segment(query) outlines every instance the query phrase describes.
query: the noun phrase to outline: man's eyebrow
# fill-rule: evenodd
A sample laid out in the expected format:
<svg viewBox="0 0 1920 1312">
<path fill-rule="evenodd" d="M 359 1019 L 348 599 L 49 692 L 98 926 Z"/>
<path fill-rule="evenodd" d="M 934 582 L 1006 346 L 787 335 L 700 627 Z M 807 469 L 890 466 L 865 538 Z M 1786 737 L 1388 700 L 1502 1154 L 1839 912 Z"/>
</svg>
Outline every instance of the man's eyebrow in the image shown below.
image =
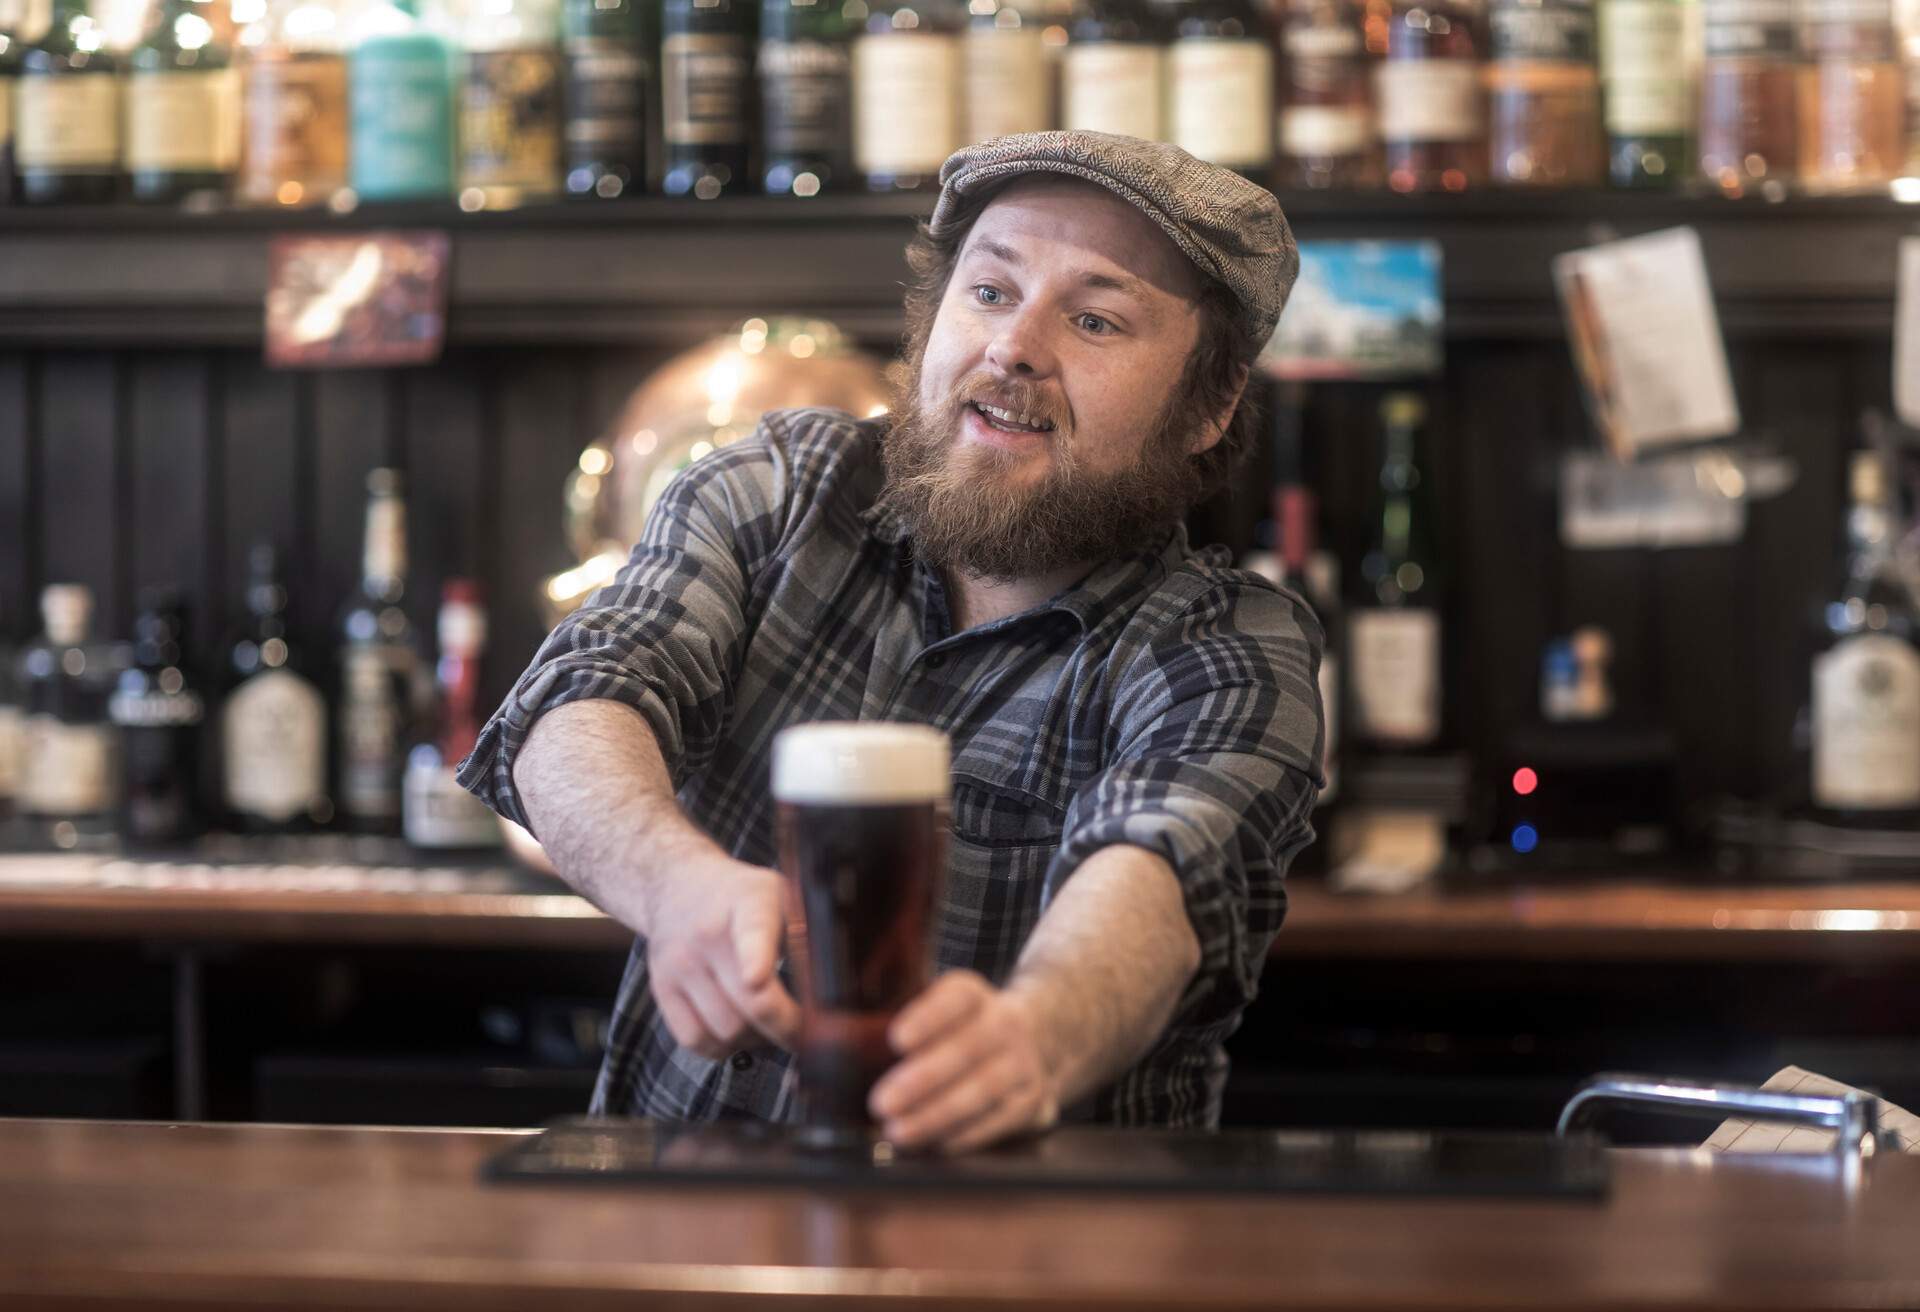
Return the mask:
<svg viewBox="0 0 1920 1312">
<path fill-rule="evenodd" d="M 1081 275 L 1079 281 L 1082 286 L 1118 292 L 1139 301 L 1145 305 L 1151 305 L 1153 300 L 1144 281 L 1130 275 L 1115 275 L 1089 271 Z M 968 250 L 990 256 L 1012 266 L 1021 267 L 1024 263 L 1017 250 L 989 238 L 979 238 Z"/>
</svg>

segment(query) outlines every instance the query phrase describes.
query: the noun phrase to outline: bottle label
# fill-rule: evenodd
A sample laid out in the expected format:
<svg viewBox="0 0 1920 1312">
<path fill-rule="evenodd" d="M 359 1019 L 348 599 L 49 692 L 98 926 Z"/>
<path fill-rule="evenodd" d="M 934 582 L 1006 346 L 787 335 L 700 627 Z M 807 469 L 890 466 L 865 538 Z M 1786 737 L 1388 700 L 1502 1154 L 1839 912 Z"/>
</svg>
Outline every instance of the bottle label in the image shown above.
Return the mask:
<svg viewBox="0 0 1920 1312">
<path fill-rule="evenodd" d="M 653 67 L 636 41 L 618 38 L 586 37 L 569 39 L 565 45 L 567 84 L 566 139 L 570 158 L 625 164 L 638 172 L 644 160 L 647 112 Z"/>
<path fill-rule="evenodd" d="M 1711 58 L 1766 58 L 1793 59 L 1797 53 L 1796 44 L 1794 0 L 1702 0 L 1704 54 Z"/>
<path fill-rule="evenodd" d="M 853 44 L 856 166 L 865 173 L 935 175 L 946 158 L 959 146 L 960 44 L 954 37 L 935 34 L 861 36 Z"/>
<path fill-rule="evenodd" d="M 1297 85 L 1302 79 L 1301 64 L 1328 61 L 1358 61 L 1364 54 L 1363 34 L 1356 26 L 1334 22 L 1314 22 L 1308 19 L 1289 21 L 1284 31 L 1283 46 L 1291 64 L 1290 78 Z"/>
<path fill-rule="evenodd" d="M 751 64 L 746 38 L 737 35 L 680 33 L 667 36 L 662 43 L 664 138 L 669 146 L 738 145 L 748 138 L 746 114 Z"/>
<path fill-rule="evenodd" d="M 451 54 L 437 39 L 417 35 L 370 40 L 354 53 L 351 69 L 352 183 L 364 200 L 397 196 L 444 195 L 453 190 L 453 163 Z"/>
<path fill-rule="evenodd" d="M 132 75 L 127 82 L 125 142 L 129 171 L 188 173 L 221 173 L 230 170 L 237 161 L 235 151 L 237 144 L 235 73 L 228 69 L 195 72 L 149 72 Z"/>
<path fill-rule="evenodd" d="M 405 777 L 403 834 L 412 845 L 424 848 L 471 848 L 497 846 L 503 841 L 498 821 L 483 802 L 457 785 L 454 768 L 435 760 L 429 765 L 409 765 Z"/>
<path fill-rule="evenodd" d="M 1191 38 L 1173 42 L 1169 57 L 1171 140 L 1197 158 L 1228 167 L 1267 168 L 1272 160 L 1274 123 L 1272 51 L 1267 42 L 1241 39 Z"/>
<path fill-rule="evenodd" d="M 325 796 L 326 747 L 324 702 L 312 684 L 290 671 L 278 670 L 256 675 L 240 685 L 227 700 L 223 718 L 224 793 L 227 806 L 233 811 L 271 823 L 283 823 L 307 814 L 316 808 Z"/>
<path fill-rule="evenodd" d="M 1377 68 L 1380 134 L 1386 141 L 1464 143 L 1479 140 L 1483 132 L 1483 110 L 1478 68 L 1474 61 L 1455 59 L 1388 59 Z"/>
<path fill-rule="evenodd" d="M 26 719 L 23 770 L 19 792 L 21 810 L 30 814 L 46 816 L 92 815 L 112 810 L 115 802 L 116 740 L 112 727 L 102 724 L 83 725 L 65 723 L 50 715 L 33 715 Z"/>
<path fill-rule="evenodd" d="M 1609 0 L 1602 12 L 1600 34 L 1600 68 L 1605 87 L 1605 113 L 1608 132 L 1620 137 L 1656 137 L 1684 135 L 1690 118 L 1687 89 L 1684 10 L 1678 0 Z"/>
<path fill-rule="evenodd" d="M 11 801 L 18 792 L 24 742 L 22 717 L 18 707 L 0 704 L 0 801 Z"/>
<path fill-rule="evenodd" d="M 197 726 L 204 718 L 204 704 L 199 694 L 187 691 L 168 693 L 161 690 L 138 693 L 117 692 L 109 699 L 108 714 L 113 724 L 122 728 L 172 728 Z"/>
<path fill-rule="evenodd" d="M 1497 0 L 1490 11 L 1490 49 L 1493 60 L 1536 61 L 1592 64 L 1596 47 L 1593 0 Z"/>
<path fill-rule="evenodd" d="M 102 74 L 22 77 L 17 81 L 16 167 L 94 172 L 113 171 L 119 167 L 121 147 L 121 119 L 119 78 Z"/>
<path fill-rule="evenodd" d="M 247 67 L 243 87 L 244 148 L 241 193 L 248 200 L 265 203 L 281 199 L 285 188 L 294 203 L 320 200 L 346 181 L 348 123 L 346 62 L 336 55 L 255 58 Z"/>
<path fill-rule="evenodd" d="M 824 41 L 762 41 L 759 56 L 765 127 L 765 150 L 769 157 L 840 154 L 846 150 L 851 130 L 851 58 L 847 45 Z"/>
<path fill-rule="evenodd" d="M 1438 736 L 1440 724 L 1440 625 L 1437 611 L 1418 608 L 1364 608 L 1355 610 L 1349 618 L 1349 650 L 1355 728 L 1365 737 L 1412 746 L 1428 744 Z"/>
<path fill-rule="evenodd" d="M 1373 138 L 1374 126 L 1371 114 L 1365 108 L 1346 106 L 1291 106 L 1282 112 L 1280 120 L 1283 153 L 1298 158 L 1320 158 L 1358 155 L 1367 152 Z"/>
<path fill-rule="evenodd" d="M 1066 128 L 1159 140 L 1162 136 L 1162 99 L 1163 57 L 1159 48 L 1142 44 L 1117 42 L 1069 43 L 1064 60 L 1064 115 Z"/>
<path fill-rule="evenodd" d="M 1812 791 L 1815 804 L 1835 809 L 1888 810 L 1920 808 L 1920 652 L 1902 639 L 1884 635 L 1847 637 L 1814 659 L 1812 682 Z"/>
<path fill-rule="evenodd" d="M 963 132 L 967 143 L 975 143 L 1004 135 L 1041 131 L 1050 127 L 1045 49 L 1039 27 L 1008 29 L 969 28 L 964 41 L 966 124 Z"/>
<path fill-rule="evenodd" d="M 405 749 L 406 707 L 403 700 L 405 665 L 410 655 L 405 649 L 383 645 L 349 646 L 343 657 L 343 693 L 340 711 L 342 772 L 340 801 L 344 814 L 366 818 L 392 818 L 399 815 L 399 789 Z"/>
<path fill-rule="evenodd" d="M 461 186 L 513 188 L 536 194 L 558 190 L 562 171 L 561 146 L 563 131 L 560 61 L 557 52 L 546 48 L 469 52 L 460 94 Z"/>
</svg>

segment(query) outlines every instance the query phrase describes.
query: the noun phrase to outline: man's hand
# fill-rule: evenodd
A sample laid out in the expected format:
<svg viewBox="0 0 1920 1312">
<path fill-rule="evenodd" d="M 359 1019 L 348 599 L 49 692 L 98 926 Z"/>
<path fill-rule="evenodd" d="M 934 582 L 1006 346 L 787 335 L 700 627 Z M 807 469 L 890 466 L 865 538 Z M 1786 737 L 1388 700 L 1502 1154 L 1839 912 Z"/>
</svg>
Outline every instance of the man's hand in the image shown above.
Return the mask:
<svg viewBox="0 0 1920 1312">
<path fill-rule="evenodd" d="M 702 1056 L 716 1059 L 761 1040 L 791 1049 L 799 1027 L 799 1008 L 776 974 L 786 921 L 783 879 L 774 871 L 721 857 L 677 869 L 653 888 L 646 912 L 648 963 L 654 997 L 676 1041 Z"/>
<path fill-rule="evenodd" d="M 868 1108 L 883 1125 L 884 1136 L 897 1147 L 962 1152 L 1011 1136 L 1050 1128 L 1059 1117 L 1056 1089 L 1041 1049 L 1038 1028 L 1023 998 L 993 986 L 973 971 L 956 970 L 943 975 L 900 1013 L 888 1030 L 889 1041 L 901 1059 L 873 1088 Z"/>
</svg>

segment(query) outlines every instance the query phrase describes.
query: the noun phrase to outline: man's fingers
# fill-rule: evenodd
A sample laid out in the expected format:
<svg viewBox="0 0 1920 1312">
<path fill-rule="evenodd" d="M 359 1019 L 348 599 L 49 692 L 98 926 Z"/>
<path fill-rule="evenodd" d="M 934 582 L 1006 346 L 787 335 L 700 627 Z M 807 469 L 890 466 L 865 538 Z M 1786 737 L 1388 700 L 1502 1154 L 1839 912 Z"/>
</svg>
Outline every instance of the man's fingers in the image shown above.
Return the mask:
<svg viewBox="0 0 1920 1312">
<path fill-rule="evenodd" d="M 784 915 L 779 899 L 775 898 L 753 898 L 737 904 L 730 919 L 732 947 L 742 986 L 749 993 L 756 992 L 775 975 L 784 927 Z"/>
<path fill-rule="evenodd" d="M 883 1122 L 887 1139 L 903 1147 L 916 1147 L 946 1140 L 1011 1102 L 1019 1090 L 1014 1067 L 1005 1057 L 972 1062 L 969 1073 L 943 1087 L 936 1095 Z"/>
<path fill-rule="evenodd" d="M 676 1042 L 692 1051 L 699 1052 L 712 1041 L 704 1023 L 677 987 L 663 984 L 655 989 L 655 1001 Z"/>
<path fill-rule="evenodd" d="M 955 1154 L 983 1148 L 1017 1134 L 1041 1131 L 1051 1128 L 1054 1117 L 1038 1104 L 1037 1094 L 1028 1093 L 1004 1102 L 947 1137 L 940 1145 L 941 1152 Z"/>
<path fill-rule="evenodd" d="M 681 991 L 705 1030 L 706 1043 L 689 1045 L 706 1057 L 720 1057 L 736 1046 L 745 1023 L 716 980 L 706 971 L 697 967 L 686 971 L 678 982 Z"/>
<path fill-rule="evenodd" d="M 715 973 L 719 983 L 735 1008 L 760 1035 L 778 1046 L 791 1049 L 797 1041 L 801 1010 L 777 975 L 769 977 L 757 990 L 750 990 L 744 984 L 737 962 L 730 957 L 723 957 Z"/>
<path fill-rule="evenodd" d="M 990 1037 L 981 1031 L 948 1031 L 936 1041 L 908 1055 L 887 1072 L 872 1090 L 868 1107 L 881 1120 L 914 1115 L 951 1086 L 977 1072 L 993 1053 L 984 1047 Z"/>
<path fill-rule="evenodd" d="M 985 1001 L 991 989 L 983 978 L 971 971 L 956 970 L 941 976 L 901 1012 L 889 1027 L 888 1038 L 895 1051 L 903 1055 L 913 1052 L 973 1018 Z"/>
</svg>

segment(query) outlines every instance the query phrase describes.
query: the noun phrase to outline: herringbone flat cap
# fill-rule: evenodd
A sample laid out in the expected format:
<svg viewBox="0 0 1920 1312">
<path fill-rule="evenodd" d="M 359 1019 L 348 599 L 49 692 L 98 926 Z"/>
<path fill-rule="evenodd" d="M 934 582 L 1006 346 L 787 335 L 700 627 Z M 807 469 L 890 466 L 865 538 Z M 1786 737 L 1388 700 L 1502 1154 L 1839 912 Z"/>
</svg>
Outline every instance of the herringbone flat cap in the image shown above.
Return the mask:
<svg viewBox="0 0 1920 1312">
<path fill-rule="evenodd" d="M 1277 200 L 1270 191 L 1227 169 L 1200 160 L 1171 144 L 1087 131 L 1048 131 L 999 137 L 958 151 L 945 160 L 940 176 L 942 189 L 929 225 L 936 234 L 966 212 L 968 198 L 982 196 L 1024 173 L 1056 173 L 1099 184 L 1139 209 L 1161 228 L 1202 272 L 1226 286 L 1244 307 L 1249 327 L 1263 343 L 1270 336 L 1299 272 L 1298 247 Z"/>
</svg>

